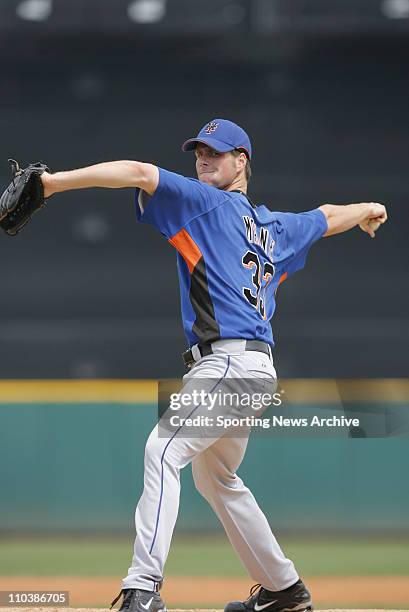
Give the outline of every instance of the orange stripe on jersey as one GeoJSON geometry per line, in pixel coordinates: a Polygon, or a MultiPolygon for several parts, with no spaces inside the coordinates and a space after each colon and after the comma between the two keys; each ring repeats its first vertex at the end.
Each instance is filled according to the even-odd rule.
{"type": "Polygon", "coordinates": [[[286,280],[288,276],[287,271],[280,276],[280,277],[279,281],[275,290],[274,295],[276,295],[278,289],[281,283],[285,281],[286,280]]]}
{"type": "Polygon", "coordinates": [[[193,239],[185,229],[182,229],[169,240],[169,243],[172,244],[184,259],[188,267],[190,273],[191,275],[195,267],[202,256],[202,254],[199,248],[193,239]]]}

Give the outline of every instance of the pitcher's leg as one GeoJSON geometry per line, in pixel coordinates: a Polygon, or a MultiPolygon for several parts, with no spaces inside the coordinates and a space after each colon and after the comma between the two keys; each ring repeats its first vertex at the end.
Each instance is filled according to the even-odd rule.
{"type": "Polygon", "coordinates": [[[244,438],[222,438],[193,460],[192,469],[196,487],[207,500],[221,521],[232,544],[251,577],[267,589],[274,591],[285,589],[299,580],[292,561],[286,558],[272,532],[267,520],[252,494],[235,472],[243,458],[248,440],[244,438]]]}
{"type": "MultiPolygon", "coordinates": [[[[182,425],[175,430],[168,428],[173,413],[170,409],[161,419],[159,426],[155,427],[148,439],[145,452],[144,489],[135,513],[136,536],[132,563],[127,576],[123,581],[123,589],[137,588],[152,591],[159,587],[163,579],[163,569],[168,553],[178,512],[180,491],[180,469],[187,465],[198,454],[214,443],[215,439],[207,437],[201,430],[193,432],[188,426],[182,425]]],[[[230,358],[225,356],[209,360],[193,369],[196,374],[201,375],[197,379],[190,373],[184,377],[184,384],[180,393],[185,397],[189,395],[194,398],[193,391],[212,392],[228,373],[230,358]]],[[[208,410],[206,405],[195,400],[191,406],[178,409],[178,417],[208,416],[208,410]]]]}
{"type": "Polygon", "coordinates": [[[163,579],[163,568],[167,557],[178,512],[180,491],[180,469],[189,463],[195,454],[201,451],[201,441],[186,439],[181,437],[167,438],[159,438],[157,425],[149,436],[145,450],[144,490],[136,508],[135,517],[136,537],[134,545],[134,552],[131,566],[123,582],[123,589],[136,588],[152,591],[159,587],[163,579]]]}

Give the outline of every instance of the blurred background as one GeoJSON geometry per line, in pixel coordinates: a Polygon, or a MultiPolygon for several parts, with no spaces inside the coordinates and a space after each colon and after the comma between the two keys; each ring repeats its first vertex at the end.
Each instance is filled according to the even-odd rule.
{"type": "MultiPolygon", "coordinates": [[[[358,230],[320,242],[312,249],[306,270],[280,287],[274,324],[276,369],[282,378],[376,378],[392,382],[408,377],[409,305],[408,276],[409,0],[17,0],[0,0],[0,183],[9,183],[8,157],[27,163],[42,160],[55,172],[113,159],[139,159],[194,177],[194,157],[180,152],[180,144],[213,117],[226,117],[244,126],[253,143],[253,177],[248,189],[253,200],[276,210],[300,212],[324,203],[379,201],[388,205],[389,221],[373,240],[358,230]]],[[[57,195],[16,239],[0,235],[0,253],[4,263],[0,305],[0,522],[1,537],[0,588],[70,588],[75,605],[104,605],[129,565],[133,535],[133,508],[142,488],[143,444],[155,420],[155,394],[144,380],[180,376],[184,370],[179,355],[184,349],[174,251],[152,227],[136,225],[132,190],[91,190],[57,195]],[[124,379],[109,389],[105,379],[124,379]],[[123,392],[129,378],[135,385],[123,392]]],[[[252,440],[241,473],[258,498],[285,549],[312,584],[318,606],[409,607],[409,497],[406,483],[407,439],[252,440]]],[[[221,606],[227,598],[245,596],[248,582],[210,510],[194,490],[189,469],[184,471],[180,519],[168,567],[168,605],[221,606]]],[[[408,409],[407,385],[395,396],[382,393],[380,401],[408,409]]]]}
{"type": "MultiPolygon", "coordinates": [[[[372,241],[358,230],[319,243],[311,252],[307,269],[280,288],[274,329],[277,342],[276,363],[280,376],[340,376],[353,377],[406,376],[409,332],[408,249],[407,245],[409,133],[408,108],[409,6],[406,0],[205,0],[2,0],[0,7],[1,107],[0,180],[5,186],[9,180],[8,156],[25,163],[42,159],[55,171],[113,159],[139,159],[194,177],[194,156],[180,153],[180,144],[213,117],[227,117],[243,125],[253,141],[254,157],[250,196],[257,202],[285,211],[304,211],[328,202],[379,201],[387,203],[391,223],[372,241]]],[[[2,237],[0,249],[3,259],[12,262],[3,274],[0,313],[1,377],[167,377],[182,374],[183,366],[177,355],[186,347],[180,322],[175,253],[153,228],[136,226],[132,191],[93,190],[59,195],[50,200],[48,209],[16,239],[2,237]]]]}

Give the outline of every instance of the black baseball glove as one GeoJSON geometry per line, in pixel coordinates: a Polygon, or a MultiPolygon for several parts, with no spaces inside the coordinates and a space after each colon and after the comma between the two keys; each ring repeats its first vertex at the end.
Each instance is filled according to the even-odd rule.
{"type": "Polygon", "coordinates": [[[15,236],[25,225],[30,220],[33,213],[45,206],[43,185],[41,179],[42,172],[50,172],[49,168],[44,164],[40,162],[30,165],[24,169],[20,169],[19,164],[15,160],[9,159],[11,165],[12,175],[12,181],[0,198],[0,226],[9,236],[15,236]]]}

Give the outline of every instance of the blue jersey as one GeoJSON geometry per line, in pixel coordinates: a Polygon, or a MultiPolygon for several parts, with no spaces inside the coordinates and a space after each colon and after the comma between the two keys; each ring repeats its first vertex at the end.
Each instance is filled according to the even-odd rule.
{"type": "Polygon", "coordinates": [[[271,212],[264,206],[254,207],[244,194],[224,191],[195,180],[159,168],[159,185],[151,197],[137,189],[135,201],[138,221],[154,225],[176,249],[180,289],[183,326],[189,345],[209,343],[221,339],[258,339],[274,345],[270,322],[275,310],[275,293],[281,282],[304,266],[309,248],[328,230],[325,215],[318,209],[298,214],[292,213],[271,212]]]}

